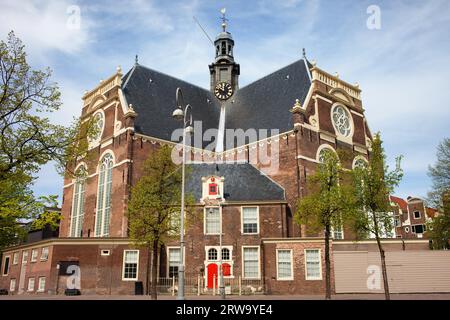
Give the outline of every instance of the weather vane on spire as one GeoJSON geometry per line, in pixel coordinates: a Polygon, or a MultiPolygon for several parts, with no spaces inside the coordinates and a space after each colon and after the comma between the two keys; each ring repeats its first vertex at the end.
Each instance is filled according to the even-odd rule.
{"type": "Polygon", "coordinates": [[[226,31],[227,23],[228,19],[225,17],[226,9],[227,8],[222,8],[220,11],[222,15],[221,19],[222,21],[222,27],[224,32],[226,31]]]}

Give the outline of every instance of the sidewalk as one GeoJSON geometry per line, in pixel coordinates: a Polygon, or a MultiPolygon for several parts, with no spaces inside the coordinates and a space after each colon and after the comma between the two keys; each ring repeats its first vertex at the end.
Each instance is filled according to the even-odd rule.
{"type": "MultiPolygon", "coordinates": [[[[150,296],[118,295],[95,295],[65,296],[61,295],[57,296],[51,295],[9,295],[7,296],[0,296],[0,300],[151,300],[150,296]]],[[[233,295],[225,297],[227,301],[240,300],[251,300],[255,301],[266,300],[324,300],[324,295],[253,295],[243,296],[233,295]]],[[[391,294],[391,300],[450,300],[450,293],[433,293],[431,294],[421,293],[419,294],[391,294]]],[[[384,294],[340,294],[332,296],[332,300],[384,300],[384,294]]],[[[204,295],[200,296],[188,295],[185,300],[220,300],[220,296],[204,295]]],[[[158,300],[175,300],[177,296],[163,295],[158,296],[158,300]]]]}

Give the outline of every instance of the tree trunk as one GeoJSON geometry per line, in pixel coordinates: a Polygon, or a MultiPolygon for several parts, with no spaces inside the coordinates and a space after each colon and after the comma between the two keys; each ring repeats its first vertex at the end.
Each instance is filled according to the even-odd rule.
{"type": "Polygon", "coordinates": [[[148,295],[149,295],[150,291],[150,283],[151,257],[151,246],[149,245],[147,245],[147,266],[146,275],[145,290],[145,294],[148,295]]]}
{"type": "Polygon", "coordinates": [[[330,256],[330,226],[328,222],[325,227],[325,256],[326,276],[326,294],[325,298],[328,300],[332,299],[331,298],[331,277],[330,256]]]}
{"type": "Polygon", "coordinates": [[[153,252],[152,267],[152,271],[151,288],[152,286],[151,295],[151,299],[153,300],[157,300],[157,275],[158,257],[159,241],[154,239],[153,244],[153,252]]]}
{"type": "Polygon", "coordinates": [[[377,232],[376,237],[377,243],[380,254],[381,261],[382,267],[383,282],[384,286],[385,298],[386,300],[390,300],[390,295],[388,281],[386,264],[385,259],[385,252],[383,248],[382,247],[380,239],[378,234],[377,232]]]}

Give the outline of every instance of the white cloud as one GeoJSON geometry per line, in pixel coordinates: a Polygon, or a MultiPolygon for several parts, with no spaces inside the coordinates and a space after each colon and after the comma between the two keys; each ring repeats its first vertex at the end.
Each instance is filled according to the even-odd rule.
{"type": "MultiPolygon", "coordinates": [[[[306,46],[308,58],[317,60],[320,67],[332,73],[338,71],[344,80],[360,83],[363,91],[363,101],[370,127],[374,133],[381,129],[389,159],[399,154],[404,154],[405,181],[400,190],[410,187],[417,193],[424,194],[429,184],[426,174],[427,165],[434,161],[435,147],[448,131],[449,109],[445,104],[450,68],[449,44],[445,40],[449,35],[450,9],[446,0],[413,3],[378,1],[382,15],[382,30],[372,32],[366,28],[368,3],[344,1],[332,5],[316,0],[303,1],[299,0],[274,1],[263,0],[253,3],[233,1],[226,4],[230,21],[230,29],[236,41],[235,58],[241,66],[241,87],[300,58],[302,48],[306,46]]],[[[141,64],[204,87],[209,88],[209,74],[207,65],[212,62],[214,53],[212,46],[194,22],[192,16],[196,15],[213,38],[220,28],[219,15],[221,4],[192,1],[161,2],[138,0],[119,2],[100,1],[93,4],[87,1],[62,1],[40,2],[7,0],[2,2],[2,19],[0,29],[3,39],[10,28],[14,29],[27,46],[26,50],[34,60],[41,59],[52,67],[56,62],[49,53],[55,52],[66,57],[65,61],[74,61],[80,68],[78,76],[64,74],[72,66],[60,65],[56,79],[60,84],[65,106],[63,112],[53,115],[58,123],[80,114],[82,92],[97,85],[100,79],[110,76],[120,63],[125,71],[133,62],[134,54],[139,53],[141,64]],[[66,27],[67,17],[66,8],[74,3],[79,5],[81,10],[81,29],[75,32],[66,27]]]]}
{"type": "Polygon", "coordinates": [[[70,14],[66,11],[73,3],[66,1],[37,2],[33,1],[22,1],[8,0],[2,2],[1,6],[2,16],[0,27],[0,33],[3,39],[10,30],[14,30],[17,36],[22,39],[26,46],[27,53],[36,61],[42,62],[42,60],[46,61],[46,55],[52,50],[56,50],[61,52],[70,54],[80,52],[84,47],[88,40],[89,21],[81,14],[81,23],[79,29],[69,28],[67,25],[70,14]]]}

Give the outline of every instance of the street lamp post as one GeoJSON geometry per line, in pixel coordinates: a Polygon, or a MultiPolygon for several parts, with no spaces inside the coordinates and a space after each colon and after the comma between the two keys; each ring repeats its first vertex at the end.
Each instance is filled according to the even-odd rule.
{"type": "MultiPolygon", "coordinates": [[[[222,233],[222,229],[223,221],[221,221],[220,226],[219,248],[220,252],[220,282],[219,291],[221,298],[221,299],[225,299],[225,288],[224,284],[223,265],[223,255],[222,242],[222,238],[223,234],[222,233]]],[[[219,207],[220,213],[221,218],[222,216],[222,206],[219,207]]]]}
{"type": "Polygon", "coordinates": [[[182,161],[182,184],[181,201],[180,224],[180,262],[178,270],[178,275],[179,283],[177,299],[180,300],[185,300],[185,286],[184,288],[185,280],[184,249],[185,245],[184,234],[184,229],[185,185],[185,174],[186,152],[186,136],[193,133],[192,120],[192,107],[188,104],[184,106],[184,102],[182,92],[180,88],[176,88],[176,108],[172,115],[175,120],[183,120],[183,133],[182,154],[183,152],[182,161]],[[190,116],[187,119],[188,111],[190,116]]]}

